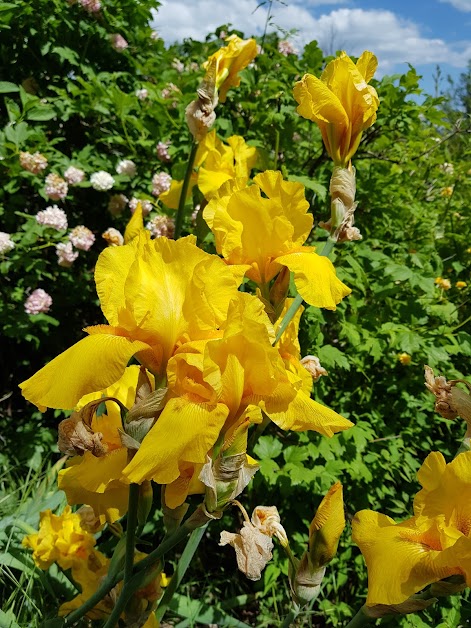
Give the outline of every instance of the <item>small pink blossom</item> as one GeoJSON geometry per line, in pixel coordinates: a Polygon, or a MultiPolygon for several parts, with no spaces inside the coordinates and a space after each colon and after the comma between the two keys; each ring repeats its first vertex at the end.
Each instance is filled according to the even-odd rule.
{"type": "Polygon", "coordinates": [[[81,225],[74,228],[69,235],[69,239],[75,248],[86,251],[88,251],[91,247],[95,241],[95,237],[91,230],[89,230],[86,226],[81,225]]]}
{"type": "Polygon", "coordinates": [[[147,216],[151,212],[153,208],[153,203],[149,200],[143,199],[139,199],[134,197],[129,201],[129,205],[132,215],[135,211],[138,203],[141,203],[142,210],[143,216],[147,216]]]}
{"type": "Polygon", "coordinates": [[[162,172],[154,174],[152,181],[152,194],[157,197],[164,192],[168,191],[170,189],[172,178],[168,173],[162,172]]]}
{"type": "Polygon", "coordinates": [[[50,173],[45,180],[46,185],[45,190],[47,196],[52,200],[60,200],[64,199],[67,195],[68,191],[68,185],[66,181],[56,173],[50,173]]]}
{"type": "Polygon", "coordinates": [[[150,39],[154,41],[156,41],[160,39],[160,35],[159,34],[157,31],[153,30],[150,35],[150,39]]]}
{"type": "Polygon", "coordinates": [[[85,172],[82,170],[73,166],[69,166],[64,173],[64,177],[68,184],[73,185],[80,183],[84,180],[85,176],[85,172]]]}
{"type": "Polygon", "coordinates": [[[103,239],[107,242],[109,246],[120,246],[124,244],[124,239],[122,234],[116,229],[110,226],[102,235],[103,239]]]}
{"type": "Polygon", "coordinates": [[[135,92],[136,97],[140,100],[144,100],[148,98],[149,94],[148,90],[145,88],[140,88],[142,89],[137,89],[135,92]]]}
{"type": "Polygon", "coordinates": [[[302,136],[297,132],[294,132],[292,136],[292,141],[294,142],[298,142],[302,140],[302,136]]]}
{"type": "Polygon", "coordinates": [[[24,309],[27,314],[32,315],[36,315],[40,313],[47,313],[52,305],[52,299],[50,295],[42,289],[38,288],[32,292],[26,300],[24,304],[24,309]]]}
{"type": "Polygon", "coordinates": [[[292,43],[287,40],[280,40],[278,44],[278,51],[283,55],[287,57],[288,55],[292,54],[296,54],[297,52],[295,48],[292,43]]]}
{"type": "Polygon", "coordinates": [[[136,165],[132,160],[124,159],[119,162],[116,167],[116,172],[119,174],[128,175],[126,176],[135,177],[137,169],[136,165]]]}
{"type": "Polygon", "coordinates": [[[119,52],[123,52],[128,46],[129,45],[127,41],[119,33],[115,33],[111,35],[110,34],[111,44],[115,51],[119,52]]]}
{"type": "Polygon", "coordinates": [[[78,252],[73,250],[72,243],[70,242],[62,242],[56,245],[56,253],[58,258],[58,262],[59,266],[66,267],[71,267],[73,263],[77,258],[79,254],[78,252]]]}
{"type": "Polygon", "coordinates": [[[175,225],[174,219],[167,216],[162,215],[158,215],[150,220],[146,225],[146,229],[148,229],[151,233],[153,238],[160,237],[164,236],[169,238],[173,237],[175,225]]]}
{"type": "Polygon", "coordinates": [[[178,87],[174,84],[172,83],[168,83],[163,89],[161,93],[162,98],[167,99],[168,99],[172,98],[174,93],[179,93],[180,91],[178,87]]]}
{"type": "Polygon", "coordinates": [[[172,68],[174,68],[179,73],[183,73],[184,69],[184,64],[178,58],[174,58],[171,64],[172,68]]]}
{"type": "Polygon", "coordinates": [[[47,158],[39,152],[32,154],[28,152],[20,152],[20,165],[26,170],[34,174],[39,174],[47,168],[48,162],[47,158]]]}
{"type": "Polygon", "coordinates": [[[168,162],[172,159],[171,158],[168,152],[168,149],[170,145],[169,141],[165,142],[158,142],[156,149],[157,157],[163,162],[168,162]]]}
{"type": "Polygon", "coordinates": [[[15,243],[11,239],[10,234],[4,232],[0,232],[0,255],[7,253],[15,248],[15,243]]]}
{"type": "Polygon", "coordinates": [[[57,230],[66,230],[68,226],[67,217],[66,213],[56,205],[51,205],[53,206],[48,206],[45,210],[39,211],[36,215],[36,220],[39,224],[44,226],[53,228],[57,230]]]}
{"type": "Polygon", "coordinates": [[[194,210],[191,215],[191,223],[193,227],[196,227],[198,215],[200,211],[201,207],[201,205],[199,204],[197,204],[194,209],[194,210]]]}
{"type": "Polygon", "coordinates": [[[125,208],[128,202],[128,198],[122,194],[114,194],[110,199],[108,205],[108,210],[113,216],[117,216],[121,215],[125,208]]]}
{"type": "Polygon", "coordinates": [[[101,4],[100,0],[78,0],[78,4],[86,11],[91,14],[99,12],[101,8],[101,4]]]}

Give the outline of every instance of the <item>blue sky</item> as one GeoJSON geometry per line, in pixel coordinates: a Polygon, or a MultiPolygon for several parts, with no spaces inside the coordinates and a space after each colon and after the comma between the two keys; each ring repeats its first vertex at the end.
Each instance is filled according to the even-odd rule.
{"type": "MultiPolygon", "coordinates": [[[[430,93],[434,90],[433,76],[436,65],[440,64],[444,77],[450,74],[456,79],[466,68],[468,59],[471,59],[471,0],[397,0],[393,1],[361,0],[283,0],[284,4],[274,0],[273,4],[274,24],[286,30],[297,29],[298,33],[290,38],[298,49],[311,40],[316,38],[326,53],[344,48],[349,54],[358,55],[365,49],[374,51],[379,60],[379,73],[382,75],[406,71],[408,61],[423,75],[423,88],[430,93]]],[[[248,35],[262,35],[266,18],[266,6],[255,10],[260,0],[162,0],[162,5],[155,17],[154,26],[167,43],[189,37],[200,39],[216,27],[224,23],[230,23],[248,35]]]]}

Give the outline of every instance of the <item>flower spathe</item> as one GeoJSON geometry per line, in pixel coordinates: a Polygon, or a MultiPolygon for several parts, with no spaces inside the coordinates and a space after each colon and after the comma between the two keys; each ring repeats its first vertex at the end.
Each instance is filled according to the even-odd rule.
{"type": "Polygon", "coordinates": [[[471,452],[461,453],[448,465],[441,453],[433,452],[426,459],[418,473],[422,489],[416,496],[414,502],[414,516],[398,525],[388,516],[368,510],[357,512],[353,521],[353,539],[359,546],[367,564],[369,588],[366,604],[372,606],[379,604],[399,604],[428,585],[453,575],[462,575],[466,581],[467,586],[471,586],[471,452]]]}
{"type": "Polygon", "coordinates": [[[203,216],[214,235],[217,250],[228,264],[245,264],[250,266],[247,276],[258,284],[265,284],[275,277],[285,265],[294,275],[294,282],[303,299],[311,305],[334,310],[339,302],[352,291],[337,278],[333,265],[328,258],[318,255],[312,247],[303,246],[312,228],[314,218],[308,212],[309,204],[304,197],[304,188],[300,183],[283,180],[281,172],[267,171],[254,177],[254,185],[240,189],[239,182],[224,184],[204,210],[203,216]]]}
{"type": "Polygon", "coordinates": [[[298,103],[297,111],[300,115],[317,123],[320,129],[326,149],[336,165],[346,167],[357,149],[363,132],[375,122],[379,100],[375,89],[368,84],[377,68],[377,59],[373,53],[365,50],[355,64],[344,51],[326,66],[320,79],[308,73],[294,87],[294,97],[298,103]]]}
{"type": "Polygon", "coordinates": [[[212,60],[216,59],[216,86],[218,90],[220,102],[224,103],[229,89],[240,85],[240,78],[238,73],[250,64],[257,55],[257,45],[255,39],[244,40],[234,34],[225,39],[227,46],[221,48],[207,59],[203,66],[205,69],[210,65],[212,60]]]}
{"type": "Polygon", "coordinates": [[[106,248],[100,256],[96,266],[95,277],[102,310],[109,324],[90,327],[85,330],[89,335],[61,354],[20,386],[26,398],[40,407],[72,409],[84,395],[105,389],[120,379],[130,358],[134,355],[153,373],[163,376],[169,359],[182,342],[213,336],[217,328],[225,319],[230,301],[237,292],[243,270],[230,268],[218,257],[204,252],[196,246],[194,236],[173,241],[163,237],[151,241],[148,230],[140,230],[137,236],[124,246],[106,248]]]}

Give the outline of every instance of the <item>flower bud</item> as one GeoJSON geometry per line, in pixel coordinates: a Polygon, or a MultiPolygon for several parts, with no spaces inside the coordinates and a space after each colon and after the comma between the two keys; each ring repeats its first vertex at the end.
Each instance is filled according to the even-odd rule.
{"type": "Polygon", "coordinates": [[[331,487],[319,506],[315,516],[310,525],[309,530],[309,556],[313,569],[318,569],[325,566],[333,559],[336,554],[339,540],[345,526],[345,519],[343,501],[343,492],[341,482],[337,482],[331,487]]]}

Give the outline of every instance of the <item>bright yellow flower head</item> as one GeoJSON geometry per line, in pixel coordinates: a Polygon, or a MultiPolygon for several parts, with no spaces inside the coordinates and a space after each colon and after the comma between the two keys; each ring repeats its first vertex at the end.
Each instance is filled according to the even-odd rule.
{"type": "Polygon", "coordinates": [[[251,266],[246,275],[258,284],[265,284],[275,277],[284,266],[294,273],[294,281],[301,296],[311,305],[332,309],[351,291],[336,276],[334,268],[330,260],[315,253],[313,248],[303,246],[312,228],[314,218],[307,211],[309,207],[304,195],[304,188],[300,183],[284,181],[280,172],[267,171],[254,177],[254,185],[242,188],[237,184],[224,184],[204,210],[203,216],[214,235],[217,250],[228,264],[246,264],[251,266]]]}
{"type": "Polygon", "coordinates": [[[368,84],[377,68],[377,58],[370,52],[364,51],[355,65],[345,52],[326,66],[320,79],[307,73],[294,87],[294,97],[299,105],[297,110],[300,115],[317,123],[320,129],[326,149],[336,165],[346,167],[357,149],[363,132],[375,122],[379,100],[375,89],[368,84]]]}
{"type": "Polygon", "coordinates": [[[23,540],[23,545],[33,550],[33,558],[36,565],[43,570],[47,570],[55,561],[62,569],[66,570],[86,561],[93,550],[95,539],[91,534],[82,528],[80,515],[71,512],[71,507],[67,506],[61,515],[54,515],[50,509],[40,513],[40,525],[38,533],[27,535],[23,540]]]}
{"type": "MultiPolygon", "coordinates": [[[[208,201],[224,183],[238,177],[246,183],[250,177],[250,173],[258,158],[257,148],[248,145],[241,136],[232,136],[228,139],[226,144],[216,136],[214,129],[199,143],[195,164],[197,171],[193,172],[186,198],[191,196],[192,189],[196,184],[208,201]]],[[[172,180],[169,190],[159,195],[159,200],[171,209],[177,209],[181,193],[183,181],[172,180]]]]}
{"type": "Polygon", "coordinates": [[[418,473],[418,479],[423,487],[414,500],[414,517],[398,524],[385,515],[367,510],[357,513],[353,521],[353,539],[359,546],[367,564],[369,585],[367,601],[368,606],[379,604],[393,605],[401,603],[428,585],[453,575],[462,575],[469,587],[471,582],[471,452],[461,453],[448,465],[440,452],[433,452],[426,459],[418,473]]]}
{"type": "Polygon", "coordinates": [[[216,69],[216,87],[219,92],[219,98],[220,102],[225,102],[228,90],[232,87],[236,87],[240,85],[240,78],[237,74],[249,65],[253,60],[257,54],[257,45],[254,39],[243,40],[234,34],[226,39],[228,45],[220,49],[208,58],[202,67],[207,68],[212,60],[216,59],[217,64],[216,69]]]}
{"type": "Polygon", "coordinates": [[[303,382],[287,372],[277,349],[271,346],[273,331],[260,301],[240,292],[238,298],[232,302],[226,323],[222,326],[223,338],[184,344],[168,363],[169,399],[158,420],[144,439],[139,450],[123,472],[130,482],[140,482],[144,479],[153,479],[157,482],[167,484],[176,480],[187,465],[205,463],[208,455],[216,442],[221,442],[227,432],[243,422],[261,422],[263,410],[280,428],[298,430],[312,429],[330,437],[335,432],[351,427],[351,423],[329,409],[312,400],[303,389],[303,382]]]}
{"type": "Polygon", "coordinates": [[[20,386],[26,398],[40,407],[72,409],[84,395],[106,389],[122,376],[129,360],[134,354],[154,375],[163,376],[169,359],[179,345],[189,339],[212,337],[221,323],[225,320],[229,303],[237,292],[243,270],[228,267],[216,256],[205,253],[195,245],[195,238],[189,237],[174,241],[162,237],[151,241],[149,234],[143,231],[125,246],[105,249],[96,264],[95,277],[102,310],[109,324],[86,328],[88,336],[61,354],[20,386]]]}

